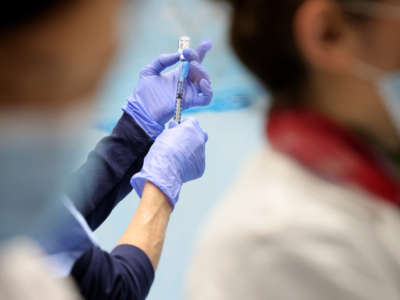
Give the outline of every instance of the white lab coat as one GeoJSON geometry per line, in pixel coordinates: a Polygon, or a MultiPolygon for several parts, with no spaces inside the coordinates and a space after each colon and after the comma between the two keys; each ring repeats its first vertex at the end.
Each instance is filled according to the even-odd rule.
{"type": "Polygon", "coordinates": [[[2,245],[0,249],[0,300],[80,300],[81,298],[76,288],[71,279],[67,278],[63,279],[55,279],[52,274],[53,272],[52,267],[43,262],[43,255],[39,249],[32,243],[26,240],[17,240],[11,242],[6,245],[2,245]]]}
{"type": "Polygon", "coordinates": [[[256,156],[224,201],[222,201],[207,223],[192,266],[186,288],[188,300],[234,300],[253,299],[284,300],[292,299],[301,300],[379,300],[400,300],[400,214],[396,208],[354,187],[344,187],[333,184],[317,177],[293,160],[270,149],[266,149],[256,156]]]}

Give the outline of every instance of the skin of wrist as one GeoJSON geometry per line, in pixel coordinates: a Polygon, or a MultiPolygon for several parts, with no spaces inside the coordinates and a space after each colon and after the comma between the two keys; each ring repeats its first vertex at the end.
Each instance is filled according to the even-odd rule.
{"type": "Polygon", "coordinates": [[[130,224],[117,245],[123,245],[123,244],[136,246],[145,252],[153,264],[154,269],[157,268],[161,253],[170,216],[172,211],[172,207],[169,202],[167,197],[153,184],[149,182],[146,182],[140,204],[130,224]]]}
{"type": "Polygon", "coordinates": [[[166,195],[155,185],[149,181],[147,181],[144,188],[143,192],[143,196],[139,207],[150,211],[153,213],[166,213],[170,214],[172,211],[172,207],[166,195]]]}

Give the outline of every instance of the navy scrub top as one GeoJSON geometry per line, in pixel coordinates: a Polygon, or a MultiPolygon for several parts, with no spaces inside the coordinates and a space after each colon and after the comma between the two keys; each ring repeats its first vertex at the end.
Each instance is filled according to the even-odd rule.
{"type": "MultiPolygon", "coordinates": [[[[94,150],[90,153],[86,162],[71,178],[67,191],[67,195],[83,216],[92,230],[96,230],[106,219],[118,203],[132,191],[130,180],[133,175],[141,170],[144,158],[148,152],[153,142],[132,118],[124,113],[111,134],[100,141],[94,150]]],[[[146,298],[154,279],[154,270],[151,262],[147,255],[139,248],[129,245],[120,245],[110,253],[103,251],[98,246],[93,246],[78,259],[73,267],[71,274],[78,286],[82,295],[86,299],[127,299],[140,300],[146,298]]]]}

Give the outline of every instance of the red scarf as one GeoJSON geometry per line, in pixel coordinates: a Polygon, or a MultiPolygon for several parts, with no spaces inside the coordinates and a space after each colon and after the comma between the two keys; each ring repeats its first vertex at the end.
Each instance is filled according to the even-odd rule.
{"type": "Polygon", "coordinates": [[[311,171],[326,179],[341,185],[355,185],[372,194],[393,204],[400,205],[400,190],[398,181],[389,170],[384,167],[383,160],[358,138],[345,129],[316,113],[303,110],[283,110],[272,112],[266,126],[266,131],[271,145],[278,151],[291,156],[311,171]]]}

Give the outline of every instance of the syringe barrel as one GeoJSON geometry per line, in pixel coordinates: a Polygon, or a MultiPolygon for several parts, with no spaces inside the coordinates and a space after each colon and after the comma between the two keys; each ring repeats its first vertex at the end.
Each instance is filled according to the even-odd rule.
{"type": "MultiPolygon", "coordinates": [[[[187,77],[188,77],[189,73],[189,63],[187,62],[183,62],[183,64],[181,65],[177,89],[176,100],[175,114],[174,119],[178,124],[181,123],[182,101],[183,101],[184,93],[184,82],[187,77]]],[[[184,61],[183,50],[189,48],[190,48],[190,38],[186,36],[184,36],[179,39],[178,48],[178,52],[181,54],[180,59],[184,61]]]]}
{"type": "Polygon", "coordinates": [[[182,115],[181,111],[182,103],[182,99],[181,97],[177,97],[176,100],[176,104],[174,120],[179,124],[181,123],[181,115],[182,115]]]}

